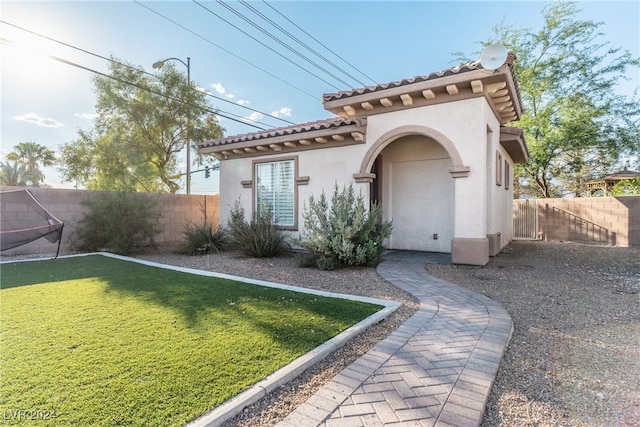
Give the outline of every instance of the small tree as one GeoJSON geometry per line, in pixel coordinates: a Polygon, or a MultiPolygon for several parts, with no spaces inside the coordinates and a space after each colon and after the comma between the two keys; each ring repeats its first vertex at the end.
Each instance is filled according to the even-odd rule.
{"type": "Polygon", "coordinates": [[[305,223],[305,230],[298,242],[303,247],[312,253],[306,265],[314,265],[322,269],[334,269],[344,266],[353,265],[376,266],[384,249],[383,241],[391,235],[392,227],[392,222],[382,222],[382,209],[378,203],[373,203],[369,211],[365,208],[364,199],[361,193],[357,198],[352,185],[345,187],[340,191],[336,183],[330,207],[324,191],[317,200],[312,195],[309,200],[309,207],[305,206],[303,216],[305,223]]]}
{"type": "Polygon", "coordinates": [[[23,187],[27,186],[26,174],[24,166],[19,165],[17,161],[9,162],[0,162],[0,185],[7,186],[12,186],[23,187]]]}
{"type": "Polygon", "coordinates": [[[88,212],[79,223],[73,237],[75,248],[82,251],[93,251],[106,250],[123,255],[129,255],[146,246],[155,247],[154,237],[160,230],[159,224],[160,210],[156,199],[127,192],[106,192],[89,198],[83,202],[88,208],[88,212]]]}
{"type": "Polygon", "coordinates": [[[41,169],[44,166],[52,166],[56,163],[56,159],[54,151],[42,145],[29,140],[28,142],[22,142],[13,147],[13,151],[7,154],[7,160],[15,162],[12,166],[8,166],[7,171],[11,171],[17,173],[21,176],[17,181],[22,182],[24,186],[39,187],[44,183],[45,176],[41,169]]]}

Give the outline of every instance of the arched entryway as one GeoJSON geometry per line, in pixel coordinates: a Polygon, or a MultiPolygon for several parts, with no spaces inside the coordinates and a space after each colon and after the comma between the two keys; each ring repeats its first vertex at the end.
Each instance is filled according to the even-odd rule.
{"type": "Polygon", "coordinates": [[[440,132],[430,127],[411,125],[396,128],[380,136],[368,151],[363,159],[359,173],[353,175],[357,182],[371,182],[371,200],[378,200],[382,205],[385,220],[393,220],[394,228],[388,243],[388,248],[397,249],[442,252],[452,252],[452,241],[455,237],[456,215],[456,178],[464,178],[469,176],[470,168],[464,165],[453,141],[440,132]]]}
{"type": "Polygon", "coordinates": [[[378,156],[376,185],[386,221],[392,219],[394,226],[389,242],[389,248],[393,249],[441,252],[451,252],[451,242],[454,236],[454,181],[449,172],[452,162],[446,150],[434,140],[422,135],[406,135],[395,140],[384,148],[378,156]]]}

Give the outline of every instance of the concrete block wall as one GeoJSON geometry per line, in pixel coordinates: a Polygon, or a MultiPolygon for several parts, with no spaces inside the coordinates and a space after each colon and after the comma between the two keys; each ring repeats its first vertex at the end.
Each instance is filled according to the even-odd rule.
{"type": "MultiPolygon", "coordinates": [[[[176,249],[183,240],[182,233],[187,222],[203,223],[205,219],[215,225],[219,225],[219,195],[150,194],[139,193],[141,197],[157,197],[161,212],[160,224],[161,232],[154,238],[160,249],[176,249]]],[[[54,216],[65,223],[60,250],[60,254],[71,253],[71,245],[72,237],[79,221],[83,218],[88,208],[82,202],[91,197],[99,197],[104,192],[84,190],[44,188],[30,188],[31,192],[46,209],[54,216]]],[[[26,245],[2,252],[2,255],[19,255],[48,254],[55,253],[58,246],[42,238],[26,245]]],[[[38,219],[36,214],[29,215],[26,207],[16,206],[11,206],[9,210],[17,212],[26,212],[18,215],[20,226],[28,227],[32,226],[34,219],[38,219]]],[[[0,203],[6,203],[0,194],[0,203]]],[[[11,188],[3,186],[0,190],[6,190],[11,188]]]]}
{"type": "Polygon", "coordinates": [[[560,199],[537,199],[538,209],[539,226],[542,240],[583,242],[625,247],[640,245],[640,197],[603,197],[560,199]]]}

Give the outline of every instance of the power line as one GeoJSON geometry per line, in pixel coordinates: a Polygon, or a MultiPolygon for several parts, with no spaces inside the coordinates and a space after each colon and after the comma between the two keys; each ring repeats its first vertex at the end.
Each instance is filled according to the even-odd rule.
{"type": "Polygon", "coordinates": [[[136,0],[132,0],[137,4],[168,21],[212,45],[220,49],[230,55],[276,79],[289,86],[311,97],[316,101],[317,97],[310,93],[296,86],[259,66],[241,57],[197,33],[170,18],[143,4],[136,0]]]}
{"type": "MultiPolygon", "coordinates": [[[[338,90],[340,89],[329,82],[316,74],[310,71],[288,58],[282,54],[248,33],[229,21],[224,18],[207,7],[195,0],[192,1],[208,12],[247,36],[274,53],[297,67],[327,84],[338,90]]],[[[221,2],[220,2],[224,7],[230,8],[221,2]]]]}
{"type": "MultiPolygon", "coordinates": [[[[221,5],[246,22],[297,56],[307,62],[334,79],[347,86],[350,84],[348,83],[300,52],[281,40],[270,32],[238,11],[228,4],[220,0],[216,2],[221,5]]],[[[199,3],[195,0],[192,0],[197,3],[199,3]]],[[[248,35],[247,33],[241,30],[244,33],[248,35]]],[[[326,83],[329,82],[322,80],[326,83]]],[[[272,48],[271,50],[275,52],[272,48]]],[[[294,61],[288,60],[292,62],[294,61]]]]}
{"type": "Polygon", "coordinates": [[[251,5],[245,0],[239,0],[240,3],[284,34],[318,57],[320,58],[362,86],[366,86],[366,84],[361,81],[356,77],[351,74],[317,51],[281,26],[256,8],[251,5]]]}
{"type": "MultiPolygon", "coordinates": [[[[8,22],[0,19],[0,23],[7,25],[28,33],[62,45],[90,55],[137,71],[141,71],[145,74],[155,77],[155,75],[144,70],[141,70],[128,64],[117,61],[112,58],[106,57],[79,47],[70,44],[45,35],[8,22]]],[[[259,113],[265,116],[273,118],[289,124],[296,124],[290,121],[270,115],[262,111],[249,107],[245,106],[215,95],[209,92],[201,92],[208,96],[244,109],[259,113]]],[[[225,113],[234,115],[240,117],[242,117],[229,112],[225,112],[225,113]]],[[[264,126],[273,127],[266,124],[262,123],[264,126]]]]}
{"type": "MultiPolygon", "coordinates": [[[[104,77],[132,86],[150,93],[180,102],[188,106],[197,108],[215,115],[253,127],[260,130],[267,130],[259,126],[248,123],[244,120],[237,119],[213,110],[203,107],[188,103],[188,102],[182,99],[165,94],[162,93],[136,83],[124,80],[116,77],[84,66],[59,57],[52,55],[48,55],[53,59],[57,61],[104,77]]],[[[224,113],[235,115],[228,112],[224,113]]]]}
{"type": "Polygon", "coordinates": [[[377,84],[376,80],[370,77],[366,74],[357,68],[348,61],[339,55],[317,39],[295,23],[279,11],[265,0],[262,0],[266,5],[277,13],[297,28],[301,31],[319,44],[345,63],[365,77],[370,80],[375,84],[377,84]]]}

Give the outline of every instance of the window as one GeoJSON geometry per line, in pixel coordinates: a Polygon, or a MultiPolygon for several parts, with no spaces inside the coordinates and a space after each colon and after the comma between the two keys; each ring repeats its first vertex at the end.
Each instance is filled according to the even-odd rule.
{"type": "Polygon", "coordinates": [[[502,156],[500,152],[496,151],[495,171],[496,185],[498,186],[502,186],[502,156]]]}
{"type": "Polygon", "coordinates": [[[509,162],[505,159],[504,163],[505,175],[505,190],[508,190],[510,186],[511,179],[511,175],[510,166],[509,162]]]}
{"type": "Polygon", "coordinates": [[[295,165],[294,160],[286,160],[264,163],[255,163],[255,211],[262,214],[264,209],[270,209],[273,214],[275,224],[285,227],[294,227],[296,210],[295,207],[295,165]]]}

